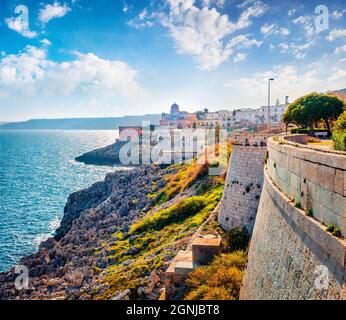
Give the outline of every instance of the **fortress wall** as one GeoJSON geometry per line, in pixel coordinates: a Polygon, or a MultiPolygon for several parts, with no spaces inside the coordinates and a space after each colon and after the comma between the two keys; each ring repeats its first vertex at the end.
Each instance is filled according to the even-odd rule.
{"type": "Polygon", "coordinates": [[[250,243],[248,264],[243,281],[243,286],[241,292],[241,299],[346,299],[346,240],[335,237],[325,231],[324,218],[336,222],[343,228],[342,222],[346,214],[344,186],[345,178],[345,155],[340,158],[333,154],[308,149],[303,146],[284,144],[272,138],[268,142],[268,163],[264,171],[264,184],[252,238],[250,243]],[[316,218],[308,217],[304,209],[296,208],[291,200],[296,197],[301,201],[303,208],[308,208],[311,204],[316,218]],[[329,196],[329,202],[323,198],[329,196]]]}
{"type": "Polygon", "coordinates": [[[272,139],[268,140],[268,161],[267,166],[269,175],[273,181],[288,197],[296,202],[300,202],[302,208],[306,210],[312,209],[314,217],[325,225],[333,224],[340,228],[342,235],[346,237],[346,156],[341,154],[321,151],[311,148],[307,148],[301,145],[283,144],[272,139]]]}
{"type": "Polygon", "coordinates": [[[228,173],[226,178],[225,185],[220,212],[218,217],[220,225],[227,230],[240,226],[246,226],[247,230],[251,233],[254,225],[263,183],[263,168],[265,160],[266,150],[268,135],[245,133],[233,135],[232,140],[233,144],[228,173]]]}

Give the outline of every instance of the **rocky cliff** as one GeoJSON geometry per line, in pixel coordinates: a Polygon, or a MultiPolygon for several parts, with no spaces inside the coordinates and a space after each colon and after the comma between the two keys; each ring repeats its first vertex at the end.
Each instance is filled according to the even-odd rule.
{"type": "Polygon", "coordinates": [[[0,299],[116,299],[120,296],[130,297],[134,299],[143,298],[143,294],[148,294],[149,300],[158,298],[160,285],[157,275],[167,267],[178,251],[185,248],[191,236],[213,211],[221,198],[223,187],[223,180],[218,177],[209,177],[206,173],[207,166],[188,163],[162,168],[155,166],[147,166],[125,171],[118,171],[107,175],[104,181],[96,183],[89,188],[70,195],[64,210],[64,216],[55,236],[42,243],[36,253],[21,259],[19,263],[29,269],[29,287],[18,291],[14,284],[18,276],[13,268],[10,272],[0,274],[0,299]]]}
{"type": "Polygon", "coordinates": [[[19,264],[28,267],[30,278],[30,286],[28,290],[17,291],[14,286],[14,280],[17,276],[13,270],[0,276],[0,298],[5,299],[22,298],[20,299],[79,298],[82,293],[88,292],[93,278],[93,268],[95,264],[95,258],[92,253],[101,244],[100,240],[118,230],[125,230],[136,216],[151,203],[146,194],[151,192],[151,183],[161,184],[163,180],[160,171],[157,167],[148,167],[126,171],[120,171],[108,174],[104,181],[96,183],[87,189],[71,194],[68,199],[61,224],[54,237],[41,244],[37,253],[23,258],[19,264]]]}
{"type": "Polygon", "coordinates": [[[120,164],[119,155],[120,150],[121,148],[126,142],[117,141],[117,142],[111,145],[101,148],[96,149],[85,153],[75,159],[76,161],[86,163],[84,164],[103,165],[113,165],[120,164]]]}

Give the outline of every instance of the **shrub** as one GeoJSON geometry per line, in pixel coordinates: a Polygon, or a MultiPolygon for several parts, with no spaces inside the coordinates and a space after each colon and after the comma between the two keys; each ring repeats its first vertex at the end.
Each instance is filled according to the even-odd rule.
{"type": "Polygon", "coordinates": [[[210,265],[196,268],[191,272],[186,282],[189,292],[186,294],[185,299],[190,300],[233,300],[238,299],[243,275],[246,264],[246,254],[242,251],[239,251],[227,254],[223,254],[214,258],[210,265]]]}
{"type": "Polygon", "coordinates": [[[306,214],[308,217],[313,217],[313,209],[311,208],[309,208],[306,214]]]}
{"type": "Polygon", "coordinates": [[[294,203],[294,207],[299,208],[301,208],[301,204],[300,201],[295,201],[294,203]]]}
{"type": "Polygon", "coordinates": [[[346,130],[344,131],[339,131],[333,132],[333,146],[335,150],[344,151],[346,151],[346,130]]]}
{"type": "MultiPolygon", "coordinates": [[[[309,129],[307,128],[294,128],[292,129],[291,130],[291,134],[307,134],[309,133],[309,129]]],[[[314,132],[327,132],[329,137],[330,135],[331,137],[331,131],[327,129],[321,128],[314,128],[314,132]]]]}
{"type": "Polygon", "coordinates": [[[335,150],[344,151],[346,151],[346,110],[344,113],[340,115],[340,116],[336,122],[333,132],[333,137],[332,135],[333,142],[333,146],[335,150]]]}
{"type": "Polygon", "coordinates": [[[341,237],[341,230],[340,229],[336,227],[335,229],[334,227],[334,230],[332,234],[336,237],[341,237]]]}
{"type": "Polygon", "coordinates": [[[139,223],[133,224],[130,230],[131,233],[139,233],[146,230],[159,230],[170,224],[177,222],[183,221],[188,217],[193,215],[200,211],[206,206],[206,202],[203,197],[199,196],[189,198],[185,199],[178,203],[166,209],[158,211],[143,218],[139,223]]]}
{"type": "Polygon", "coordinates": [[[229,251],[246,250],[247,248],[249,243],[250,237],[245,227],[237,227],[227,232],[225,239],[226,239],[226,247],[229,251]]]}
{"type": "Polygon", "coordinates": [[[331,233],[335,236],[337,237],[341,237],[341,232],[339,228],[333,224],[329,224],[326,229],[326,231],[331,233]]]}

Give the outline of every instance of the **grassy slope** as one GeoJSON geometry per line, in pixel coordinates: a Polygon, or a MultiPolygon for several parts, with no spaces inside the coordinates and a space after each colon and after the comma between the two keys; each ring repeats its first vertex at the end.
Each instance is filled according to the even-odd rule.
{"type": "Polygon", "coordinates": [[[185,249],[187,243],[191,236],[213,211],[221,199],[224,181],[222,177],[207,176],[207,166],[194,163],[186,163],[181,165],[175,165],[168,167],[165,171],[166,186],[159,190],[154,183],[152,187],[152,194],[148,196],[155,200],[155,205],[147,213],[143,213],[142,217],[131,225],[130,230],[126,234],[119,232],[115,233],[112,238],[106,240],[102,247],[95,251],[95,256],[100,255],[102,251],[106,251],[109,265],[105,270],[94,270],[99,274],[99,283],[107,285],[107,289],[94,294],[96,299],[110,299],[119,291],[130,289],[132,294],[131,298],[138,298],[136,294],[137,288],[146,282],[142,280],[154,270],[159,272],[165,270],[178,251],[185,249]]]}

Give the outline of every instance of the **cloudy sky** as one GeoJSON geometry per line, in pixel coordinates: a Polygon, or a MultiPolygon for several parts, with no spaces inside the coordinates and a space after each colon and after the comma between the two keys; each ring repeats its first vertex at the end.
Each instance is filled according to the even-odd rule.
{"type": "Polygon", "coordinates": [[[273,101],[279,98],[282,102],[287,94],[292,100],[307,92],[346,88],[346,5],[344,0],[325,1],[328,12],[315,8],[324,1],[281,0],[102,0],[28,1],[0,0],[0,122],[36,118],[115,116],[130,114],[160,113],[168,110],[171,103],[176,102],[189,112],[206,107],[212,110],[262,106],[267,102],[267,79],[274,76],[273,101]]]}

